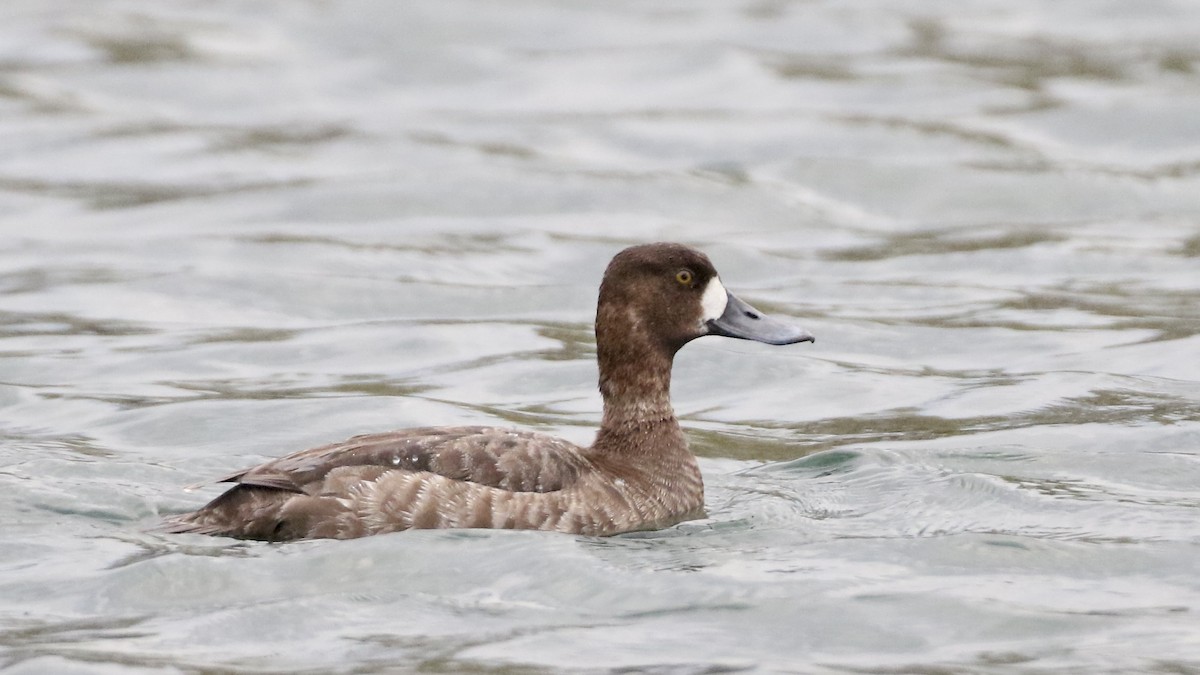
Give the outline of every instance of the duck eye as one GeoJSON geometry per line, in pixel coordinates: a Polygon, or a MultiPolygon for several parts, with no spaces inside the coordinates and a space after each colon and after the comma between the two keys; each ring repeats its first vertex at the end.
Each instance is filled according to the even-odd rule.
{"type": "Polygon", "coordinates": [[[678,282],[683,285],[690,285],[694,279],[693,273],[689,270],[685,269],[678,272],[675,277],[678,282]]]}

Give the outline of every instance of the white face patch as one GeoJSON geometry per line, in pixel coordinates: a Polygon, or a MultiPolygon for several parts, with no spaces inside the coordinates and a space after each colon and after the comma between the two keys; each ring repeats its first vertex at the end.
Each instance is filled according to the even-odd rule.
{"type": "Polygon", "coordinates": [[[725,311],[728,301],[728,294],[717,276],[713,276],[706,286],[701,299],[702,314],[701,321],[705,322],[719,318],[725,311]]]}

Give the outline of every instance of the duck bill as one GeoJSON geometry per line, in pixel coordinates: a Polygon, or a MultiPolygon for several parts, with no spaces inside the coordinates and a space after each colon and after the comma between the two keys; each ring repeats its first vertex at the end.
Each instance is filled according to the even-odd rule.
{"type": "Polygon", "coordinates": [[[718,318],[707,321],[708,334],[755,341],[775,345],[783,345],[804,342],[815,342],[814,336],[801,328],[766,316],[731,293],[727,293],[727,301],[723,312],[718,318]]]}

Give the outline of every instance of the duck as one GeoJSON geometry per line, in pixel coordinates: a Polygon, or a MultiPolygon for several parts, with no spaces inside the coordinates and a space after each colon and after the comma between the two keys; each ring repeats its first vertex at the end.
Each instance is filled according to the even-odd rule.
{"type": "Polygon", "coordinates": [[[674,242],[635,245],[618,252],[605,269],[600,285],[594,327],[603,415],[592,445],[585,448],[549,434],[491,426],[423,427],[363,435],[295,453],[219,478],[235,485],[198,510],[167,518],[157,530],[171,534],[191,533],[276,542],[305,539],[344,539],[426,528],[490,528],[542,530],[588,536],[607,536],[634,531],[662,529],[704,515],[704,487],[700,469],[671,406],[670,391],[673,357],[686,344],[703,336],[720,336],[777,345],[813,342],[815,337],[797,325],[766,316],[727,290],[709,258],[699,250],[674,242]]]}

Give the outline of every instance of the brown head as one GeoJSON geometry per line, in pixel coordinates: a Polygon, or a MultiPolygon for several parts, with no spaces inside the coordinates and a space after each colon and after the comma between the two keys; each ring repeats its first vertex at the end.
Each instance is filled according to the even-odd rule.
{"type": "Polygon", "coordinates": [[[596,321],[597,350],[601,376],[600,388],[608,403],[637,398],[645,404],[656,395],[664,400],[669,391],[670,370],[674,354],[689,341],[707,335],[719,335],[776,344],[786,344],[813,340],[812,336],[802,329],[768,318],[725,290],[709,258],[700,251],[675,243],[656,243],[630,247],[617,254],[609,264],[600,287],[596,321]]]}

